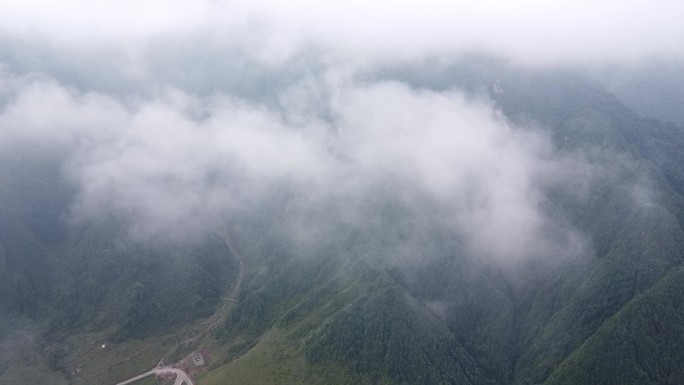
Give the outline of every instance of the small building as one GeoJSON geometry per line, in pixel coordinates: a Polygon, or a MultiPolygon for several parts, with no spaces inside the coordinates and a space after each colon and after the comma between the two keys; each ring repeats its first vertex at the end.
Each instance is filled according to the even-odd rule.
{"type": "Polygon", "coordinates": [[[197,355],[192,357],[193,363],[194,361],[195,366],[203,366],[205,363],[203,358],[201,354],[199,354],[197,355]]]}

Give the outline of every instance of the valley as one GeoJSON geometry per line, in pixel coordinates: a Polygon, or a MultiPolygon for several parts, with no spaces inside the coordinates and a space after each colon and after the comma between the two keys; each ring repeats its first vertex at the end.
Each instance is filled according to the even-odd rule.
{"type": "Polygon", "coordinates": [[[586,4],[528,2],[352,4],[341,2],[283,4],[213,0],[159,2],[65,0],[53,3],[0,2],[0,385],[560,385],[591,384],[678,385],[684,383],[684,132],[682,108],[684,56],[678,36],[684,36],[684,26],[673,15],[684,14],[684,7],[675,1],[586,4]]]}

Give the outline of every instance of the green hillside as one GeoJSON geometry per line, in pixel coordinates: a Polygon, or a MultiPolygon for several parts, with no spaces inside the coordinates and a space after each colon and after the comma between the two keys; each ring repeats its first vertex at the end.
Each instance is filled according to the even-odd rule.
{"type": "Polygon", "coordinates": [[[543,186],[542,211],[555,221],[541,232],[550,246],[507,264],[471,248],[431,197],[387,175],[355,201],[343,194],[313,199],[314,192],[284,183],[226,219],[212,233],[189,242],[131,237],[126,223],[115,217],[69,223],[66,213],[74,195],[50,154],[34,154],[33,162],[2,158],[0,194],[0,383],[112,384],[150,369],[160,361],[174,363],[197,351],[206,356],[206,366],[192,369],[196,385],[243,384],[447,384],[519,385],[536,384],[682,384],[684,375],[684,130],[672,124],[640,117],[585,75],[566,70],[524,69],[496,60],[473,56],[429,72],[421,65],[388,68],[366,77],[402,81],[419,90],[461,89],[500,107],[513,131],[532,125],[550,141],[547,157],[583,166],[563,168],[574,177],[554,178],[543,186]],[[498,96],[490,91],[494,80],[504,91],[498,96]]]}

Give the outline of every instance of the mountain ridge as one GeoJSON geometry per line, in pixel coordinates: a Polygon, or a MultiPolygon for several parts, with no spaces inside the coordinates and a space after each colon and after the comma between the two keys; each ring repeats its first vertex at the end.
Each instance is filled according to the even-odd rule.
{"type": "MultiPolygon", "coordinates": [[[[349,203],[342,200],[327,202],[325,222],[317,222],[315,231],[292,238],[292,224],[316,218],[296,192],[278,191],[264,203],[226,219],[226,230],[246,260],[241,289],[236,298],[223,299],[237,279],[235,255],[216,235],[185,245],[156,240],[146,243],[129,240],[122,224],[108,218],[99,223],[82,223],[52,237],[29,223],[58,223],[63,213],[38,210],[28,214],[3,207],[30,207],[9,199],[1,204],[0,272],[8,276],[0,287],[4,316],[14,311],[32,317],[45,334],[36,335],[35,360],[45,363],[68,384],[110,383],[141,371],[171,348],[170,360],[178,360],[195,351],[209,351],[212,358],[206,370],[197,377],[196,384],[220,384],[228,378],[246,383],[282,383],[455,384],[519,384],[610,383],[618,378],[637,384],[678,383],[684,374],[674,369],[683,358],[677,320],[683,318],[681,283],[684,258],[684,158],[684,134],[673,125],[639,117],[609,94],[578,75],[564,71],[524,70],[488,60],[472,59],[428,76],[442,88],[464,87],[477,94],[498,80],[504,94],[494,97],[515,130],[531,121],[549,136],[553,154],[578,154],[588,171],[578,170],[579,177],[545,185],[544,212],[582,233],[583,240],[569,243],[566,232],[549,227],[549,239],[575,247],[505,265],[469,247],[463,236],[448,228],[431,198],[417,194],[408,200],[393,193],[402,186],[390,180],[363,202],[364,221],[354,222],[341,215],[349,203]],[[179,346],[218,311],[225,311],[225,320],[216,333],[179,346]],[[636,350],[633,357],[617,354],[630,347],[614,346],[611,341],[629,341],[655,352],[665,351],[666,357],[648,366],[647,354],[636,350]],[[43,288],[26,299],[18,297],[28,292],[13,285],[43,288]],[[657,322],[644,309],[659,309],[666,321],[657,322]],[[250,380],[244,367],[266,371],[250,380]],[[25,266],[13,265],[11,254],[22,255],[25,266]],[[97,351],[91,337],[113,347],[97,351]],[[665,338],[655,341],[637,325],[665,338]],[[630,363],[637,363],[640,369],[617,371],[630,363]],[[610,357],[614,367],[606,367],[602,357],[610,357]],[[294,202],[284,214],[283,201],[294,202]],[[97,352],[82,360],[81,356],[92,349],[97,352]],[[113,362],[124,359],[126,368],[113,362]],[[629,332],[620,334],[624,324],[629,332]]],[[[10,381],[6,375],[22,365],[13,356],[0,364],[0,381],[10,381]]],[[[419,79],[399,70],[400,77],[413,87],[421,87],[419,79]]],[[[25,174],[20,167],[2,179],[15,180],[25,174]]],[[[24,196],[30,202],[52,192],[48,189],[38,190],[38,197],[24,196]]],[[[0,333],[0,345],[9,340],[0,333]]]]}

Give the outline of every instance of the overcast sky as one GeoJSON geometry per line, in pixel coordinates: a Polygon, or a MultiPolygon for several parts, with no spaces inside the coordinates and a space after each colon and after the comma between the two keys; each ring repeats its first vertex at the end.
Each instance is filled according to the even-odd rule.
{"type": "Polygon", "coordinates": [[[337,49],[362,57],[413,56],[429,53],[458,53],[470,50],[482,50],[527,62],[615,60],[632,60],[650,56],[683,58],[684,50],[682,43],[684,3],[674,0],[544,1],[540,0],[422,1],[334,1],[319,2],[298,0],[288,1],[153,0],[141,1],[124,0],[118,1],[96,0],[47,1],[27,0],[0,4],[0,30],[6,35],[45,39],[58,44],[96,44],[106,41],[117,44],[135,44],[164,35],[186,34],[195,31],[207,31],[216,36],[250,45],[266,60],[281,60],[307,44],[337,49]]]}
{"type": "Polygon", "coordinates": [[[25,0],[18,2],[7,1],[0,4],[0,30],[5,35],[48,40],[56,44],[99,44],[107,42],[134,46],[148,39],[204,31],[215,37],[249,45],[266,60],[279,61],[306,45],[316,45],[365,58],[423,55],[427,53],[458,53],[470,50],[483,50],[525,62],[619,60],[632,60],[654,55],[681,58],[684,54],[682,39],[684,35],[684,3],[674,0],[605,0],[545,1],[541,0],[419,1],[399,1],[393,2],[352,0],[319,2],[298,0],[288,1],[155,0],[139,1],[78,0],[62,1],[25,0]]]}

